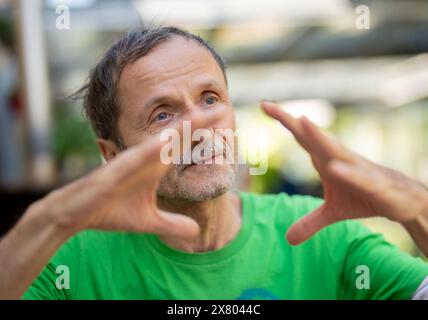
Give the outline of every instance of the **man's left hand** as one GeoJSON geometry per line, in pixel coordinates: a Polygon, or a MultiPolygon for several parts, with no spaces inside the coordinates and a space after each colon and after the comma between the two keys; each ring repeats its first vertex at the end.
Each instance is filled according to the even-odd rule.
{"type": "Polygon", "coordinates": [[[323,185],[325,202],[321,206],[292,225],[287,233],[287,239],[290,244],[297,245],[308,239],[321,229],[336,222],[344,220],[377,216],[381,216],[403,224],[411,224],[422,216],[428,214],[428,191],[419,183],[398,172],[376,164],[344,147],[333,137],[322,131],[308,119],[304,117],[296,118],[281,110],[279,106],[271,102],[263,101],[262,108],[268,115],[282,123],[294,136],[298,142],[309,154],[314,165],[320,176],[323,185]]]}

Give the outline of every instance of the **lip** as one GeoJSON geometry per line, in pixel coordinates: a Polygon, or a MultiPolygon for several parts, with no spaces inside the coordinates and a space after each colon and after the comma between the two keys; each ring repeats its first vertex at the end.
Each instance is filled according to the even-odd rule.
{"type": "Polygon", "coordinates": [[[215,158],[219,156],[222,156],[222,154],[214,154],[212,157],[205,160],[199,163],[193,163],[193,162],[189,165],[186,166],[183,170],[183,171],[190,167],[192,167],[196,165],[208,165],[215,164],[214,161],[215,158]],[[212,163],[206,163],[210,161],[212,163]]]}
{"type": "Polygon", "coordinates": [[[210,157],[211,158],[206,159],[199,163],[193,163],[196,164],[215,164],[215,158],[218,157],[223,156],[223,154],[219,153],[217,154],[215,154],[210,157]],[[206,163],[209,162],[211,163],[206,163]]]}

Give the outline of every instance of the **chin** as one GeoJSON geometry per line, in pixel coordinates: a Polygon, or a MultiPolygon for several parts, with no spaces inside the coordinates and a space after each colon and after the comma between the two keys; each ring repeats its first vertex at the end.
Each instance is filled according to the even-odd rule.
{"type": "Polygon", "coordinates": [[[217,185],[215,186],[212,185],[208,186],[195,186],[195,189],[190,186],[182,196],[181,199],[183,200],[200,202],[201,201],[205,201],[214,199],[222,195],[228,191],[230,189],[226,186],[222,185],[217,185]]]}
{"type": "Polygon", "coordinates": [[[174,181],[176,183],[168,183],[168,186],[161,186],[160,190],[158,190],[158,194],[164,197],[172,199],[191,201],[204,201],[213,199],[220,196],[230,190],[234,182],[236,172],[233,166],[229,165],[215,165],[204,164],[200,165],[193,165],[180,172],[178,179],[174,181]]]}

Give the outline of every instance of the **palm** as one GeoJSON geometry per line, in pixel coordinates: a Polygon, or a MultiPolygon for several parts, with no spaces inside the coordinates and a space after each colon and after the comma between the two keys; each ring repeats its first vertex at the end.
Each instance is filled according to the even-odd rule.
{"type": "Polygon", "coordinates": [[[359,193],[348,190],[344,192],[346,185],[341,183],[335,183],[332,181],[327,182],[323,180],[324,197],[325,201],[322,207],[323,212],[327,215],[331,215],[331,221],[337,221],[375,216],[379,215],[378,211],[382,212],[383,210],[373,204],[378,202],[371,198],[367,198],[359,193]]]}
{"type": "Polygon", "coordinates": [[[418,208],[420,202],[419,199],[425,196],[425,191],[423,186],[418,184],[401,174],[390,169],[377,165],[359,157],[359,164],[356,164],[352,175],[348,176],[343,176],[332,174],[331,170],[324,171],[318,168],[323,184],[325,196],[325,201],[324,212],[330,212],[338,221],[346,219],[360,218],[378,216],[384,216],[394,221],[401,222],[406,222],[414,217],[409,213],[421,211],[424,208],[418,208]]]}
{"type": "Polygon", "coordinates": [[[125,194],[119,193],[112,195],[113,199],[103,206],[97,219],[96,224],[99,229],[114,230],[141,231],[139,232],[150,231],[150,225],[156,216],[158,209],[154,200],[154,191],[146,188],[143,188],[134,190],[129,194],[125,194]]]}
{"type": "Polygon", "coordinates": [[[349,184],[332,176],[325,165],[320,165],[315,161],[313,159],[314,167],[316,168],[320,175],[323,187],[325,201],[320,210],[322,210],[324,215],[329,215],[331,220],[338,221],[379,215],[377,210],[379,210],[378,206],[374,206],[371,200],[373,198],[377,199],[382,197],[382,193],[376,190],[371,193],[371,197],[367,197],[362,190],[350,188],[349,184]]]}

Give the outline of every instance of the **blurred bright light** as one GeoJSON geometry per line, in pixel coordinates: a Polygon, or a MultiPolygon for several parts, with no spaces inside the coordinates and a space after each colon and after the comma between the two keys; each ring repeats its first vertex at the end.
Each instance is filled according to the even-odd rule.
{"type": "Polygon", "coordinates": [[[333,105],[329,102],[325,100],[319,99],[310,99],[306,100],[293,100],[280,103],[284,111],[285,111],[296,117],[306,116],[306,117],[319,126],[324,127],[328,127],[334,122],[336,115],[336,111],[333,105]]]}
{"type": "Polygon", "coordinates": [[[69,7],[78,8],[86,8],[92,6],[96,3],[96,0],[46,0],[46,5],[50,7],[56,7],[60,5],[65,5],[69,7]]]}
{"type": "Polygon", "coordinates": [[[230,0],[136,0],[135,4],[143,20],[154,23],[191,24],[197,24],[203,26],[208,26],[219,25],[231,22],[235,23],[245,21],[270,17],[275,17],[287,22],[296,24],[308,22],[323,23],[338,23],[349,18],[353,14],[352,7],[348,1],[342,0],[230,0]]]}
{"type": "Polygon", "coordinates": [[[397,63],[387,68],[387,77],[380,86],[379,95],[381,102],[390,107],[399,107],[428,97],[428,66],[428,52],[397,63]]]}

